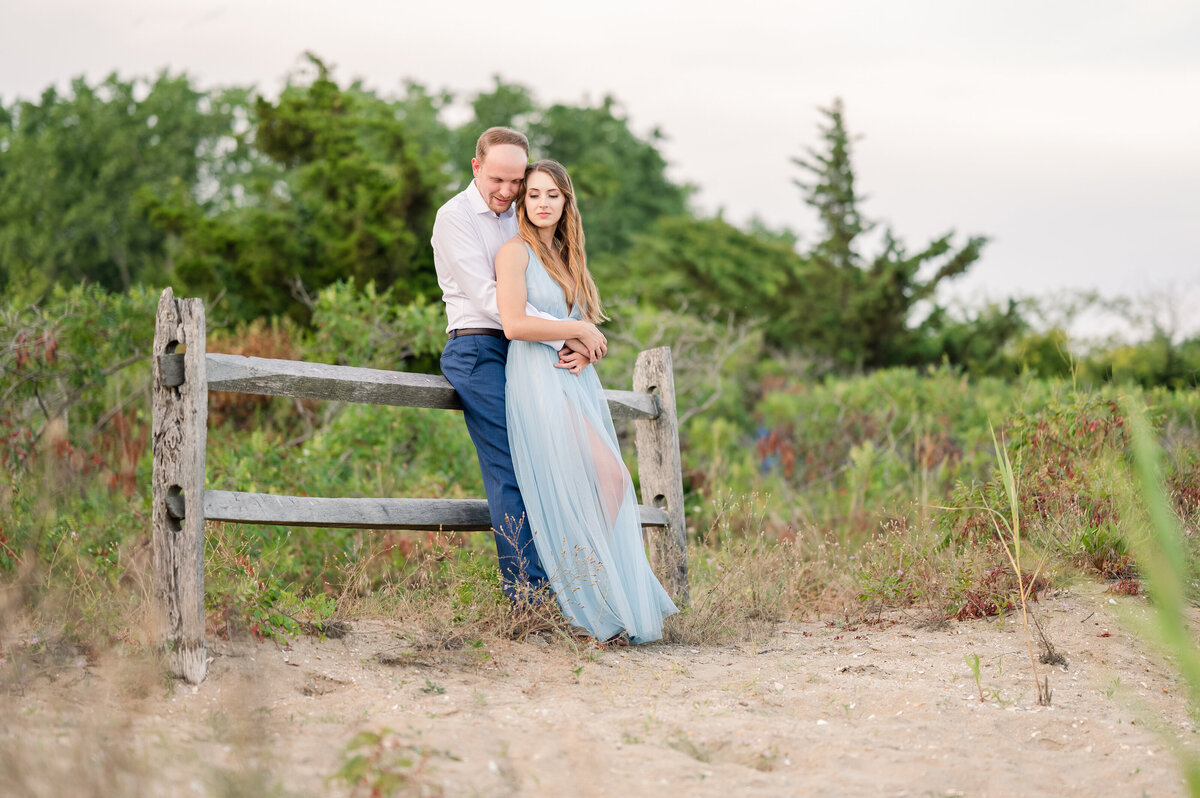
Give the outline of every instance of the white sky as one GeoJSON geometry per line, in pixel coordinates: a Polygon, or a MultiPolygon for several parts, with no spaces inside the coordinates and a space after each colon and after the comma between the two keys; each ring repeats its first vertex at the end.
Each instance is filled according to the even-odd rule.
{"type": "Polygon", "coordinates": [[[697,208],[741,222],[756,214],[772,225],[811,231],[815,223],[791,181],[798,173],[789,160],[817,142],[818,107],[842,97],[851,131],[862,134],[854,158],[868,214],[891,223],[913,250],[946,230],[989,235],[994,241],[954,293],[997,297],[1097,288],[1108,294],[1174,296],[1192,323],[1200,317],[1200,64],[1200,4],[1192,0],[1042,0],[850,0],[630,1],[530,0],[524,3],[277,0],[38,0],[0,0],[0,101],[32,97],[81,73],[94,81],[116,69],[123,77],[186,70],[204,87],[253,84],[273,95],[307,49],[335,65],[339,80],[361,79],[383,94],[398,92],[405,77],[461,96],[491,86],[493,74],[530,86],[540,101],[577,103],[613,94],[639,133],[661,128],[673,177],[698,185],[697,208]]]}

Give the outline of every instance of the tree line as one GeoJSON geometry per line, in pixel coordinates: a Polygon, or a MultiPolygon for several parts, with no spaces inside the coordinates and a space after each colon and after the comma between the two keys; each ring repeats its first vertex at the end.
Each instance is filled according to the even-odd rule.
{"type": "Polygon", "coordinates": [[[275,316],[309,324],[317,292],[336,281],[375,284],[395,302],[432,302],[439,296],[428,237],[437,207],[470,179],[469,162],[479,130],[505,124],[527,132],[535,156],[558,159],[572,171],[586,227],[589,260],[604,294],[636,307],[655,308],[757,330],[768,351],[805,356],[819,370],[862,370],[898,365],[950,364],[978,373],[1009,373],[1021,368],[1022,347],[1033,333],[1016,300],[958,314],[939,303],[937,288],[970,270],[986,249],[986,236],[946,234],[911,248],[898,232],[864,216],[853,164],[853,140],[839,99],[822,110],[819,139],[793,161],[797,189],[821,222],[813,241],[755,223],[742,227],[699,213],[688,204],[693,188],[668,178],[660,131],[636,134],[613,97],[579,105],[539,103],[528,88],[496,78],[491,89],[464,98],[470,114],[458,125],[446,121],[456,96],[409,81],[395,97],[353,83],[341,84],[321,58],[311,54],[274,99],[244,86],[201,91],[185,73],[124,80],[115,74],[95,84],[76,78],[65,93],[49,88],[36,100],[0,104],[0,294],[7,303],[34,303],[55,285],[95,284],[111,291],[170,284],[180,293],[204,297],[216,319],[236,322],[275,316]]]}

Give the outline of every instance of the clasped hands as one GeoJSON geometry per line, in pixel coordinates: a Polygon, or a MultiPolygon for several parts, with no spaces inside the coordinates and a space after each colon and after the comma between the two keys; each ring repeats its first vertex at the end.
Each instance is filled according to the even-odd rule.
{"type": "Polygon", "coordinates": [[[584,329],[578,337],[567,339],[559,352],[560,360],[554,365],[558,368],[564,368],[576,375],[580,374],[584,368],[605,356],[607,352],[607,340],[603,333],[593,324],[584,321],[584,329]]]}

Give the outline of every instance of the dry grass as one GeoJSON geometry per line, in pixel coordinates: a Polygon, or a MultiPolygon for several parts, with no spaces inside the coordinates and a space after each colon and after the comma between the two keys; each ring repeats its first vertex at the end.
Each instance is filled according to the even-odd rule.
{"type": "MultiPolygon", "coordinates": [[[[663,640],[667,643],[702,646],[766,639],[781,620],[808,615],[840,615],[853,613],[858,602],[848,567],[854,561],[817,529],[809,528],[770,540],[765,534],[730,534],[724,529],[700,537],[710,543],[693,543],[689,552],[690,603],[665,621],[663,640]]],[[[337,601],[339,619],[386,617],[411,630],[398,645],[399,658],[427,662],[436,651],[461,660],[464,648],[488,648],[494,640],[523,640],[535,634],[577,652],[595,643],[574,633],[550,594],[538,596],[518,610],[499,590],[494,551],[487,548],[430,550],[401,574],[380,576],[375,560],[388,556],[385,548],[372,549],[348,570],[340,581],[345,586],[337,601]]],[[[761,518],[738,521],[739,513],[753,512],[758,503],[748,496],[722,516],[729,523],[762,523],[761,518]]]]}
{"type": "Polygon", "coordinates": [[[195,792],[215,796],[262,796],[283,794],[266,716],[251,694],[229,696],[218,708],[202,712],[202,732],[177,733],[172,723],[156,724],[154,718],[170,706],[165,701],[177,686],[167,678],[158,660],[141,649],[109,652],[96,667],[61,668],[38,677],[29,687],[40,688],[38,681],[48,680],[50,689],[40,689],[19,704],[0,701],[0,783],[7,798],[35,798],[133,796],[164,796],[195,792]]]}
{"type": "Polygon", "coordinates": [[[17,797],[152,795],[156,776],[153,758],[127,744],[133,719],[129,712],[96,711],[112,696],[122,707],[166,693],[172,687],[160,660],[149,646],[124,642],[141,621],[141,604],[122,595],[103,609],[103,617],[117,622],[110,628],[88,626],[82,619],[95,616],[95,606],[81,604],[77,586],[47,589],[44,581],[27,568],[16,578],[0,586],[0,784],[4,795],[17,797]],[[92,686],[96,670],[103,668],[109,675],[101,695],[92,686]]]}
{"type": "Polygon", "coordinates": [[[148,593],[141,588],[142,580],[121,581],[122,588],[101,576],[80,567],[62,568],[57,579],[49,569],[36,567],[26,560],[15,577],[0,582],[0,694],[24,691],[26,685],[41,679],[53,681],[92,665],[114,649],[152,652],[147,645],[150,639],[147,614],[148,593]]]}
{"type": "Polygon", "coordinates": [[[37,716],[23,716],[0,710],[0,781],[4,786],[4,794],[16,798],[58,798],[67,794],[84,798],[107,798],[111,796],[138,796],[151,794],[150,786],[154,776],[152,763],[124,743],[130,728],[130,718],[124,717],[98,723],[89,721],[48,731],[37,716]]]}
{"type": "Polygon", "coordinates": [[[702,646],[770,638],[777,623],[795,617],[845,614],[856,603],[849,575],[837,560],[834,549],[816,529],[810,529],[792,539],[770,541],[762,534],[729,542],[717,547],[695,547],[691,554],[691,604],[667,621],[664,636],[666,642],[702,646]]]}
{"type": "Polygon", "coordinates": [[[257,796],[281,794],[270,761],[269,741],[250,695],[227,702],[228,709],[206,713],[206,738],[176,737],[170,724],[159,734],[145,734],[145,714],[160,714],[175,691],[183,688],[171,677],[151,640],[146,621],[146,596],[113,590],[102,608],[85,599],[100,585],[80,586],[81,573],[70,583],[48,583],[45,575],[26,568],[19,576],[0,585],[0,782],[2,795],[25,798],[176,795],[202,786],[204,794],[219,796],[257,796]],[[88,625],[99,617],[109,625],[88,625]]]}

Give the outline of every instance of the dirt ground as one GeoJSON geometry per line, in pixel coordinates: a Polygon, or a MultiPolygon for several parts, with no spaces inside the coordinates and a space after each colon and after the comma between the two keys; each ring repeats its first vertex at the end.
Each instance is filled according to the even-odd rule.
{"type": "Polygon", "coordinates": [[[1042,624],[1067,665],[1039,667],[1054,693],[1051,707],[1037,707],[1024,636],[1016,617],[924,626],[898,614],[880,624],[851,626],[823,621],[784,624],[767,642],[703,648],[673,645],[601,650],[549,635],[486,646],[433,647],[386,620],[359,621],[342,640],[299,638],[286,647],[273,642],[212,643],[209,676],[202,685],[166,684],[150,664],[114,654],[36,677],[14,692],[0,694],[0,792],[9,795],[349,795],[352,787],[332,776],[362,753],[361,772],[385,794],[468,796],[723,796],[863,795],[976,796],[1059,795],[1170,796],[1186,793],[1171,745],[1195,746],[1194,726],[1184,709],[1183,686],[1165,661],[1142,644],[1118,615],[1146,616],[1145,599],[1107,596],[1098,586],[1084,585],[1054,594],[1038,606],[1042,624]],[[979,655],[979,686],[965,658],[979,655]]]}

